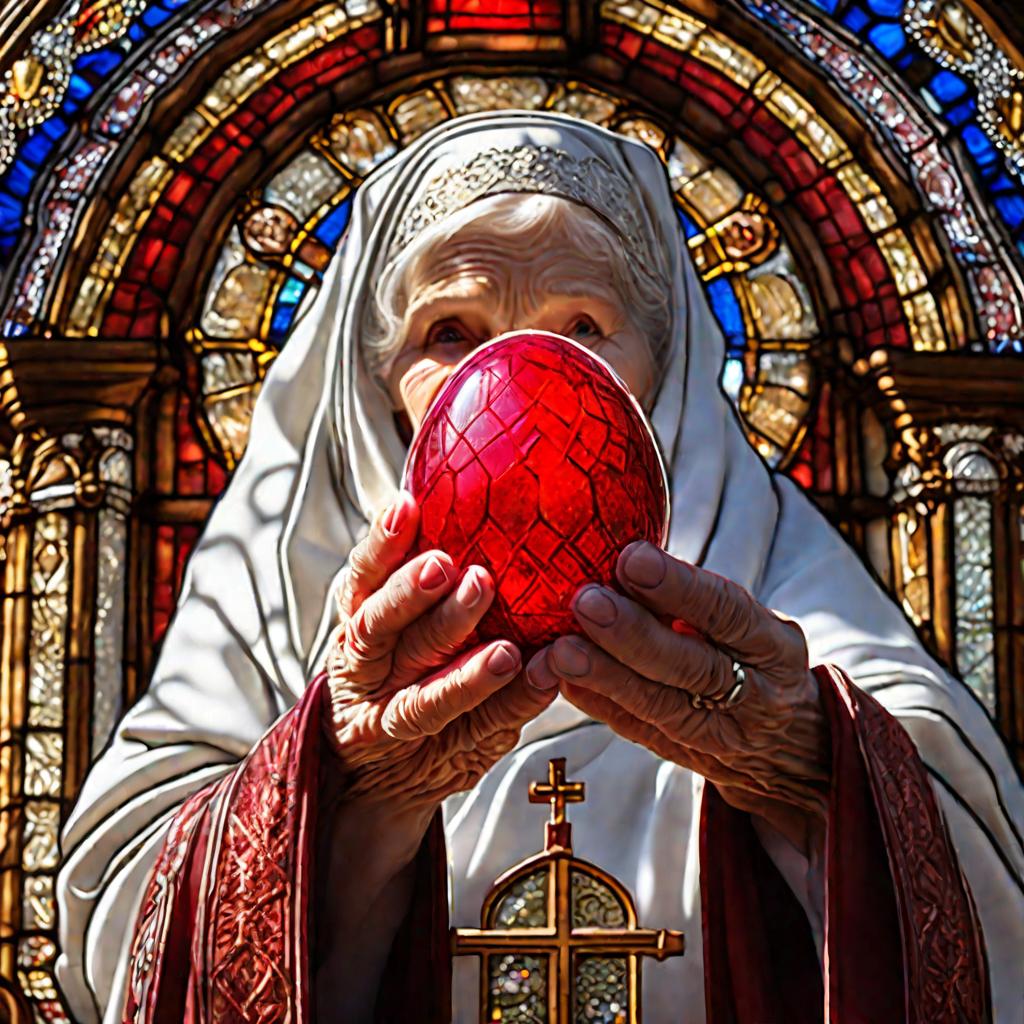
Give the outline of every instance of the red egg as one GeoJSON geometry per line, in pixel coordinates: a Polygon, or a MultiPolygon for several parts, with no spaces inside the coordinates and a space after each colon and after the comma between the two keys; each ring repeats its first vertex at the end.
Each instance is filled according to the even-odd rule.
{"type": "Polygon", "coordinates": [[[641,539],[662,545],[669,517],[665,471],[647,420],[629,390],[602,360],[566,337],[540,332],[518,332],[498,338],[470,354],[441,389],[413,441],[405,465],[404,484],[421,506],[421,524],[417,550],[442,549],[463,568],[476,563],[489,569],[496,582],[496,598],[477,630],[482,639],[506,638],[530,650],[578,629],[569,606],[575,591],[586,582],[613,583],[616,560],[625,544],[641,539]]]}

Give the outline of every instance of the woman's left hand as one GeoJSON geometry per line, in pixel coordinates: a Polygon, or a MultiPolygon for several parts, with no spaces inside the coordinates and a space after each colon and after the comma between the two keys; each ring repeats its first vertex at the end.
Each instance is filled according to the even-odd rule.
{"type": "Polygon", "coordinates": [[[566,636],[538,652],[526,670],[532,684],[546,690],[558,685],[573,704],[630,740],[713,781],[729,804],[762,816],[800,846],[806,846],[810,832],[818,833],[826,811],[829,773],[829,734],[815,676],[809,670],[806,641],[798,625],[759,605],[745,589],[721,576],[676,559],[648,542],[629,544],[618,560],[616,575],[629,597],[595,584],[580,589],[572,606],[585,637],[566,636]],[[731,706],[723,702],[738,684],[734,664],[742,665],[745,682],[731,706]],[[675,620],[688,625],[681,633],[663,623],[675,620]]]}

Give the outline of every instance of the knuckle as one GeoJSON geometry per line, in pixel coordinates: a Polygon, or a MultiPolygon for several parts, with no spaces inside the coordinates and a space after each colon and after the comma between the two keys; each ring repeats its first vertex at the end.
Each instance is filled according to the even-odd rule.
{"type": "Polygon", "coordinates": [[[423,734],[419,726],[415,694],[409,690],[403,690],[395,695],[386,705],[381,717],[381,730],[390,738],[396,740],[408,740],[423,734]]]}
{"type": "Polygon", "coordinates": [[[349,556],[349,582],[351,583],[352,577],[358,577],[366,575],[371,567],[371,558],[367,539],[363,539],[353,548],[349,556]]]}
{"type": "Polygon", "coordinates": [[[358,609],[348,621],[346,631],[346,644],[353,653],[363,656],[367,655],[372,651],[373,637],[373,627],[370,614],[365,605],[358,609]]]}

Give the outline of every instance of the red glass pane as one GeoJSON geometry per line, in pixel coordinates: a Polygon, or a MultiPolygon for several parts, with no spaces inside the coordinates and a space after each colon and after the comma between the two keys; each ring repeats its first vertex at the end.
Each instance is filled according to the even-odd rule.
{"type": "Polygon", "coordinates": [[[557,32],[563,29],[563,12],[561,3],[556,0],[429,0],[427,28],[429,33],[454,32],[557,32]]]}

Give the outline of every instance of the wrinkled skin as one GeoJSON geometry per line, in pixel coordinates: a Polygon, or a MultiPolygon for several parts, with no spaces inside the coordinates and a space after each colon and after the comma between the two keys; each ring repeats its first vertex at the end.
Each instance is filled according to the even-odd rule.
{"type": "MultiPolygon", "coordinates": [[[[464,641],[493,598],[493,584],[483,567],[468,567],[463,582],[456,581],[451,560],[441,552],[425,553],[404,566],[418,514],[409,495],[399,499],[403,524],[388,535],[383,516],[354,552],[341,604],[343,624],[331,663],[331,738],[345,766],[351,795],[386,797],[402,807],[436,806],[445,795],[470,787],[516,740],[523,725],[559,693],[630,740],[715,782],[732,805],[761,815],[803,849],[820,840],[827,787],[828,734],[800,628],[758,604],[743,588],[648,546],[626,548],[616,570],[628,597],[600,587],[583,587],[572,604],[582,635],[562,638],[533,657],[527,673],[520,673],[519,651],[507,641],[463,651],[464,641]],[[748,678],[741,703],[727,710],[693,707],[691,695],[722,696],[733,687],[732,658],[744,664],[748,678]],[[430,563],[443,568],[447,578],[433,590],[423,588],[422,574],[430,563]],[[487,660],[501,648],[514,660],[503,676],[487,668],[487,660]],[[483,596],[470,608],[459,596],[468,579],[478,582],[483,596]],[[693,627],[685,636],[662,624],[675,618],[693,627]]],[[[651,352],[625,305],[595,274],[592,264],[554,231],[535,245],[527,262],[505,260],[502,245],[482,236],[449,238],[412,280],[399,352],[388,368],[387,385],[398,413],[417,428],[430,403],[462,358],[490,338],[513,329],[540,329],[566,334],[605,357],[642,401],[649,402],[656,374],[651,352]]]]}
{"type": "Polygon", "coordinates": [[[466,648],[467,639],[494,599],[494,583],[484,568],[472,566],[460,577],[450,557],[441,551],[427,552],[405,561],[418,529],[419,511],[409,495],[404,494],[374,522],[366,539],[353,549],[339,601],[342,620],[329,658],[330,741],[342,765],[348,798],[398,802],[402,807],[431,809],[450,794],[471,788],[492,765],[515,745],[521,727],[551,702],[555,695],[527,684],[517,647],[501,641],[466,648]]]}
{"type": "Polygon", "coordinates": [[[722,577],[678,559],[643,541],[624,549],[615,571],[628,596],[595,584],[579,589],[572,606],[583,635],[560,638],[533,657],[527,671],[532,683],[542,689],[560,688],[571,702],[628,739],[715,782],[728,802],[743,810],[757,812],[804,851],[818,839],[826,805],[829,754],[826,727],[815,678],[809,670],[806,642],[798,625],[763,607],[743,588],[722,577]],[[713,699],[725,697],[734,687],[733,660],[743,664],[747,680],[738,703],[728,709],[694,706],[693,695],[713,699]],[[680,624],[674,629],[663,623],[674,620],[680,624]]]}

